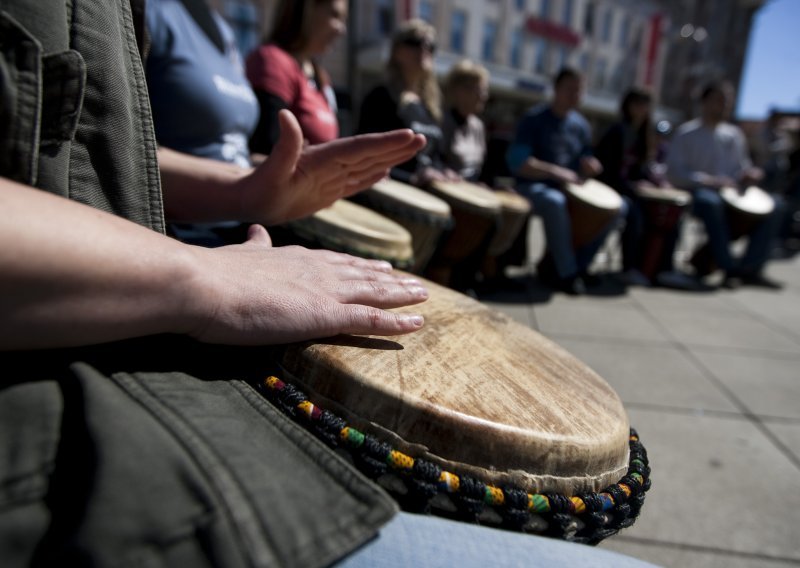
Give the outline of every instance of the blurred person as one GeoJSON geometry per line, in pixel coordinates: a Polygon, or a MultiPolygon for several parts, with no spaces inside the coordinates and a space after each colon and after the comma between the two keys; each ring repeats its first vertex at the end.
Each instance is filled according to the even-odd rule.
{"type": "MultiPolygon", "coordinates": [[[[699,96],[700,116],[679,126],[671,141],[667,161],[668,179],[677,187],[691,191],[693,198],[692,213],[703,222],[708,238],[711,256],[715,265],[724,272],[723,284],[730,287],[746,284],[776,288],[779,284],[767,278],[763,272],[771,251],[772,243],[778,233],[783,209],[782,199],[777,198],[773,212],[760,222],[748,236],[747,250],[741,259],[733,259],[730,249],[730,229],[725,203],[720,195],[720,190],[726,187],[743,188],[763,181],[763,170],[754,166],[750,158],[745,137],[739,128],[727,121],[732,108],[734,89],[728,81],[714,81],[704,87],[699,96]]],[[[699,277],[706,276],[711,269],[698,260],[695,264],[699,277]]]]}
{"type": "Polygon", "coordinates": [[[618,191],[626,202],[628,210],[622,235],[622,251],[623,277],[628,284],[648,286],[654,283],[642,272],[645,261],[656,262],[655,282],[680,288],[694,288],[698,285],[690,276],[674,270],[673,257],[681,229],[679,220],[670,228],[665,236],[665,243],[658,260],[645,259],[644,240],[646,223],[652,222],[645,214],[646,205],[637,193],[637,187],[667,187],[662,172],[656,163],[658,151],[657,133],[651,119],[652,105],[652,95],[649,90],[637,87],[627,89],[620,102],[620,119],[609,127],[595,146],[595,154],[604,169],[598,179],[618,191]]]}
{"type": "Polygon", "coordinates": [[[577,110],[583,92],[583,78],[578,71],[565,67],[553,79],[554,94],[551,102],[534,107],[526,113],[517,125],[515,137],[507,152],[509,167],[517,179],[517,190],[531,201],[534,212],[542,218],[547,242],[547,251],[538,269],[539,276],[550,285],[569,294],[576,295],[586,293],[586,281],[592,282],[593,278],[587,272],[590,263],[610,232],[625,213],[624,209],[588,244],[578,250],[573,250],[571,221],[567,206],[567,198],[562,189],[564,183],[580,183],[582,179],[596,177],[604,170],[592,153],[590,125],[577,110]]]}
{"type": "Polygon", "coordinates": [[[423,188],[434,180],[460,180],[460,176],[444,163],[445,148],[442,126],[442,94],[433,67],[433,58],[436,48],[436,35],[434,27],[422,20],[413,19],[402,23],[393,35],[387,67],[387,83],[374,88],[365,97],[361,105],[357,131],[361,133],[390,131],[399,128],[409,128],[427,138],[426,147],[409,161],[392,169],[391,177],[423,188]]]}
{"type": "MultiPolygon", "coordinates": [[[[245,169],[252,166],[248,140],[256,125],[259,114],[258,103],[246,77],[233,32],[224,19],[203,0],[148,0],[145,13],[148,36],[150,40],[145,69],[156,136],[159,145],[181,152],[229,163],[245,169]]],[[[195,243],[215,246],[240,242],[246,238],[247,226],[234,221],[206,224],[171,224],[169,230],[181,239],[195,243]]]]}
{"type": "Polygon", "coordinates": [[[282,0],[277,7],[272,31],[264,43],[249,55],[246,62],[247,76],[255,91],[261,111],[257,127],[249,140],[251,151],[268,154],[279,137],[278,112],[287,108],[297,117],[307,143],[314,144],[332,140],[339,136],[336,96],[329,76],[318,60],[346,30],[348,4],[346,0],[282,0]]]}

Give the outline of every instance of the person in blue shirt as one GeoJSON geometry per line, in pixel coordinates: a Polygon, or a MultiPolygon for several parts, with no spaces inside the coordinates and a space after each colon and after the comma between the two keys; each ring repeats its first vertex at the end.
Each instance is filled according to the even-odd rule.
{"type": "Polygon", "coordinates": [[[554,79],[554,94],[551,102],[529,110],[517,125],[515,137],[507,152],[507,160],[510,170],[517,177],[517,190],[531,201],[535,212],[543,221],[548,251],[538,269],[539,277],[556,288],[573,295],[584,294],[589,275],[586,270],[608,234],[625,213],[624,206],[619,213],[593,241],[577,250],[573,250],[571,221],[567,206],[567,199],[561,188],[566,183],[579,183],[581,179],[595,177],[602,172],[602,165],[592,154],[591,128],[587,121],[576,109],[580,103],[583,87],[583,78],[575,69],[563,68],[554,79]]]}
{"type": "MultiPolygon", "coordinates": [[[[216,160],[247,169],[252,165],[248,141],[258,122],[260,110],[257,99],[244,72],[243,62],[237,47],[233,31],[222,17],[208,5],[207,0],[148,0],[145,13],[150,46],[146,61],[146,76],[157,141],[159,145],[179,152],[216,160]]],[[[243,241],[246,236],[246,226],[232,220],[210,224],[172,224],[169,228],[172,234],[188,242],[213,246],[243,241]]]]}

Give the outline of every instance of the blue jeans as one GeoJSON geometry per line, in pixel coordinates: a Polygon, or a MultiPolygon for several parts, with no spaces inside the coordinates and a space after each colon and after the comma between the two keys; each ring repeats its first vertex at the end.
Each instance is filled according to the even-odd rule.
{"type": "Polygon", "coordinates": [[[627,214],[627,206],[624,202],[620,212],[593,241],[577,250],[573,250],[571,221],[567,206],[567,198],[562,191],[543,181],[518,185],[517,190],[531,202],[534,214],[540,216],[543,222],[548,250],[553,258],[559,278],[568,278],[586,270],[609,234],[627,214]]]}
{"type": "Polygon", "coordinates": [[[785,205],[784,201],[780,197],[774,196],[776,202],[774,211],[757,226],[755,230],[748,236],[749,242],[744,256],[738,263],[734,262],[729,249],[730,238],[724,202],[716,190],[707,188],[698,188],[693,194],[692,213],[703,222],[707,235],[713,258],[719,268],[726,271],[737,268],[743,271],[755,273],[761,270],[769,257],[771,246],[779,231],[785,205]]]}
{"type": "Polygon", "coordinates": [[[335,565],[336,568],[404,568],[410,566],[423,566],[427,568],[469,568],[529,566],[544,568],[572,566],[584,568],[646,568],[654,565],[604,549],[527,534],[523,534],[430,516],[407,513],[399,513],[382,529],[377,537],[335,565]]]}

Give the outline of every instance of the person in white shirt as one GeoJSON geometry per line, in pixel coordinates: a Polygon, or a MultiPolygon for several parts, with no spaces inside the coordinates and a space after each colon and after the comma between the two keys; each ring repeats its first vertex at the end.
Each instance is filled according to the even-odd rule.
{"type": "MultiPolygon", "coordinates": [[[[691,191],[693,195],[692,213],[702,221],[705,227],[714,263],[725,273],[724,283],[729,286],[748,284],[775,287],[780,286],[763,275],[763,270],[770,253],[770,248],[779,228],[783,204],[777,201],[774,212],[760,222],[750,235],[746,252],[741,259],[734,259],[730,250],[729,227],[724,203],[719,192],[724,187],[744,187],[761,182],[764,172],[753,165],[744,135],[738,127],[726,121],[730,114],[734,93],[732,85],[724,80],[709,83],[702,91],[700,97],[700,116],[679,126],[672,140],[667,158],[667,174],[670,181],[677,187],[691,191]]],[[[697,275],[706,276],[701,269],[697,275]]]]}

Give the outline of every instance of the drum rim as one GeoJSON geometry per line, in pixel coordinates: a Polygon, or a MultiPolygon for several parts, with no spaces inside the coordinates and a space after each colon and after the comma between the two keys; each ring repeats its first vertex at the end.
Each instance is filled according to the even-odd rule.
{"type": "Polygon", "coordinates": [[[580,202],[584,205],[605,211],[611,211],[618,210],[622,207],[623,199],[621,195],[614,189],[610,186],[594,178],[589,178],[580,183],[572,183],[570,182],[564,183],[562,189],[566,193],[573,199],[580,202]],[[585,199],[583,190],[587,183],[602,189],[606,194],[615,203],[603,204],[602,206],[596,202],[585,199]]]}
{"type": "Polygon", "coordinates": [[[498,216],[501,209],[501,201],[495,196],[493,191],[472,182],[464,181],[455,182],[449,181],[433,181],[427,189],[438,197],[448,202],[452,208],[454,202],[458,202],[463,209],[482,213],[485,217],[498,216]],[[469,188],[468,190],[459,192],[458,185],[469,188]],[[465,199],[465,197],[474,197],[477,199],[465,199]]]}
{"type": "Polygon", "coordinates": [[[775,208],[775,200],[766,190],[756,185],[750,185],[745,188],[744,193],[740,193],[737,188],[730,186],[726,186],[721,188],[719,193],[722,200],[729,206],[735,209],[742,214],[758,217],[762,217],[767,216],[773,212],[775,208]],[[737,201],[733,194],[740,197],[744,197],[751,192],[755,192],[759,199],[763,197],[768,198],[768,207],[755,211],[742,209],[737,206],[737,201]]]}
{"type": "MultiPolygon", "coordinates": [[[[547,534],[578,542],[596,543],[633,524],[638,516],[651,485],[649,459],[635,429],[630,428],[628,469],[625,474],[615,483],[598,492],[583,492],[570,495],[558,493],[533,493],[506,483],[502,487],[481,481],[469,475],[451,473],[434,463],[405,454],[371,434],[358,431],[337,415],[314,404],[301,390],[273,375],[255,382],[255,388],[290,418],[302,424],[324,442],[333,448],[343,448],[356,458],[355,463],[362,470],[377,466],[412,480],[412,483],[425,484],[429,494],[432,490],[436,495],[427,495],[428,499],[441,495],[463,499],[481,510],[485,507],[501,509],[505,528],[523,531],[533,516],[541,516],[549,521],[547,534]],[[573,533],[558,516],[567,514],[584,520],[585,527],[573,533]],[[510,515],[516,517],[508,524],[510,515]]],[[[479,523],[479,512],[470,509],[463,520],[479,523]]],[[[425,504],[426,512],[430,512],[430,506],[425,504]]]]}
{"type": "Polygon", "coordinates": [[[443,199],[429,192],[414,186],[390,179],[384,179],[374,184],[359,194],[369,198],[373,201],[390,202],[398,205],[391,210],[410,209],[419,210],[421,215],[423,211],[431,217],[446,219],[450,219],[452,212],[450,205],[443,199]],[[394,186],[398,189],[400,193],[395,193],[392,188],[382,186],[388,184],[394,186]],[[411,197],[418,197],[423,203],[414,202],[411,197]]]}

